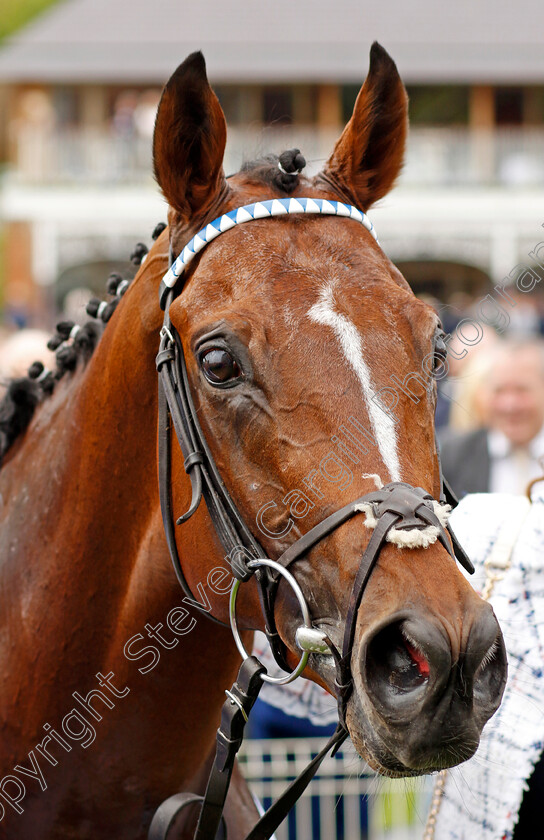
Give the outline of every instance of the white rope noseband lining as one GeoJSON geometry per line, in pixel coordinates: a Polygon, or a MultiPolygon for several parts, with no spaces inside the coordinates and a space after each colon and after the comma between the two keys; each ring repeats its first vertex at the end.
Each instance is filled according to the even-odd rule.
{"type": "MultiPolygon", "coordinates": [[[[400,548],[427,548],[436,542],[440,534],[439,529],[433,525],[429,525],[423,528],[401,529],[393,527],[387,532],[386,541],[396,545],[400,548]]],[[[451,506],[434,500],[432,501],[434,513],[445,529],[451,512],[451,506]]],[[[365,526],[373,530],[376,526],[378,521],[375,516],[374,510],[371,503],[359,503],[355,509],[362,512],[366,515],[365,526]]]]}
{"type": "Polygon", "coordinates": [[[288,198],[286,199],[272,199],[243,206],[218,217],[195,235],[184,248],[163,278],[164,285],[169,288],[174,287],[177,281],[193,258],[210,242],[222,233],[240,224],[259,219],[296,213],[301,214],[316,214],[340,216],[356,220],[364,226],[378,242],[375,230],[368,216],[362,211],[353,206],[341,202],[314,198],[288,198]]]}

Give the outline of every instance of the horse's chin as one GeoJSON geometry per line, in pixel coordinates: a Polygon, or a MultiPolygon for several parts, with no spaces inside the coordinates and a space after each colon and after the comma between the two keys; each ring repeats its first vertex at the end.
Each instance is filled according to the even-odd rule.
{"type": "MultiPolygon", "coordinates": [[[[384,733],[382,727],[372,722],[350,703],[346,715],[346,722],[354,748],[371,769],[383,776],[393,778],[414,777],[437,772],[449,768],[469,759],[475,753],[480,739],[467,739],[463,743],[449,744],[433,750],[431,744],[429,749],[410,756],[404,755],[405,747],[401,743],[403,733],[384,733]]],[[[414,723],[414,728],[419,725],[414,723]]]]}

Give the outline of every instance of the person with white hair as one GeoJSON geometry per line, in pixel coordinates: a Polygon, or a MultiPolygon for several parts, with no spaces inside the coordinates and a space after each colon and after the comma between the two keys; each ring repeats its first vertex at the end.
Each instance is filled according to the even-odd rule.
{"type": "Polygon", "coordinates": [[[508,339],[497,343],[492,349],[492,357],[479,388],[479,401],[483,416],[483,427],[460,434],[443,434],[441,440],[441,456],[444,473],[453,489],[460,498],[466,494],[479,492],[522,493],[527,484],[543,472],[538,459],[544,456],[544,342],[540,339],[508,339]]]}

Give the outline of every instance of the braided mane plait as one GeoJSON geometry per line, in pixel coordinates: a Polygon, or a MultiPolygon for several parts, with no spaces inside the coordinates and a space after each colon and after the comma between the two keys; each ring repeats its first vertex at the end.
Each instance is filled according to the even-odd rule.
{"type": "Polygon", "coordinates": [[[36,406],[40,400],[41,392],[40,385],[32,379],[18,378],[11,381],[5,395],[0,404],[0,461],[13,442],[26,428],[31,420],[36,406]]]}
{"type": "MultiPolygon", "coordinates": [[[[109,301],[91,300],[87,306],[87,313],[94,319],[80,326],[71,321],[60,321],[56,327],[56,332],[48,342],[46,347],[55,352],[56,362],[56,369],[52,371],[45,369],[43,363],[39,361],[33,363],[28,370],[28,376],[16,378],[9,382],[6,393],[0,402],[0,467],[4,457],[16,438],[26,430],[32,418],[37,405],[46,397],[52,393],[57,382],[67,373],[75,371],[79,358],[86,364],[90,358],[101,336],[105,323],[109,320],[120,300],[130,285],[131,280],[123,277],[117,273],[113,273],[108,277],[107,292],[113,299],[109,301]]],[[[129,258],[136,267],[142,263],[148,252],[148,247],[139,242],[129,258]]],[[[153,241],[157,239],[167,226],[161,222],[155,228],[152,234],[153,241]]]]}
{"type": "Polygon", "coordinates": [[[302,170],[306,165],[306,161],[299,149],[291,149],[284,152],[278,156],[274,155],[268,155],[260,159],[244,163],[240,172],[252,175],[259,181],[274,187],[279,191],[288,194],[292,193],[298,184],[298,178],[302,170]]]}

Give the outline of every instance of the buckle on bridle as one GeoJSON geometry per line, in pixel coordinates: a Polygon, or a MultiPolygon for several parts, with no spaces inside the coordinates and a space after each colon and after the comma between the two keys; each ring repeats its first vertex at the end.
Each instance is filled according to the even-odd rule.
{"type": "Polygon", "coordinates": [[[166,325],[161,326],[160,334],[159,332],[161,338],[166,339],[172,344],[176,343],[175,342],[174,338],[171,331],[170,330],[166,325]]]}

